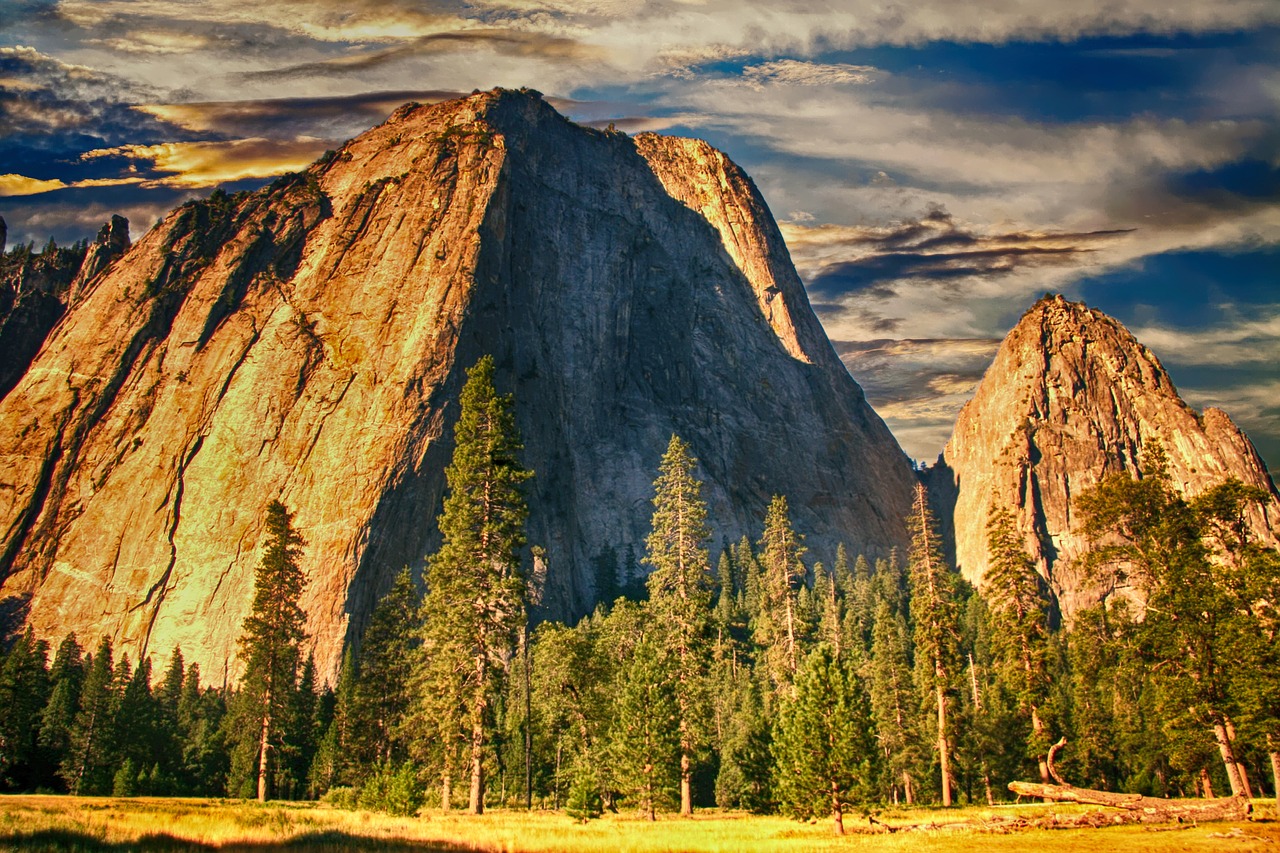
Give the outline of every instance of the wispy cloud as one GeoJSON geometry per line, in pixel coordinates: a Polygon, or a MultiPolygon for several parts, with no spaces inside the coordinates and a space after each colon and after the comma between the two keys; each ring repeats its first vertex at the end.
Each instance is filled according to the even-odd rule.
{"type": "Polygon", "coordinates": [[[840,63],[822,63],[783,59],[745,67],[741,75],[750,85],[760,88],[769,83],[776,84],[811,86],[827,86],[853,84],[866,84],[885,77],[886,73],[872,66],[840,63]]]}

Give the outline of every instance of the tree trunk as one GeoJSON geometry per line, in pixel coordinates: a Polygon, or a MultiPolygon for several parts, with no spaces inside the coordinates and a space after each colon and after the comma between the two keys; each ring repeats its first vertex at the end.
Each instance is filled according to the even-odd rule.
{"type": "Polygon", "coordinates": [[[1199,776],[1204,799],[1213,799],[1214,795],[1210,775],[1207,768],[1203,767],[1200,770],[1199,776]]]}
{"type": "Polygon", "coordinates": [[[691,762],[688,753],[682,751],[680,762],[680,769],[681,775],[680,782],[681,816],[692,816],[693,811],[691,793],[691,762]]]}
{"type": "Polygon", "coordinates": [[[1231,719],[1224,714],[1223,717],[1227,735],[1231,746],[1233,758],[1234,758],[1243,793],[1250,798],[1253,795],[1249,781],[1245,765],[1240,759],[1238,754],[1235,750],[1234,745],[1237,739],[1234,725],[1231,719]]]}
{"type": "Polygon", "coordinates": [[[1213,726],[1215,737],[1226,772],[1233,796],[1240,796],[1245,794],[1238,771],[1238,765],[1235,759],[1234,752],[1226,727],[1222,721],[1215,719],[1213,726]]]}
{"type": "Polygon", "coordinates": [[[257,784],[257,798],[259,802],[265,802],[267,798],[267,785],[269,754],[268,756],[271,717],[270,710],[270,692],[267,696],[267,708],[264,712],[261,727],[259,760],[257,784]]]}
{"type": "Polygon", "coordinates": [[[938,710],[938,738],[937,745],[939,750],[941,779],[942,801],[943,807],[950,807],[952,803],[949,752],[946,735],[947,715],[945,692],[940,682],[936,687],[936,698],[938,710]]]}
{"type": "Polygon", "coordinates": [[[1211,800],[1177,800],[1146,797],[1134,794],[1124,794],[1064,786],[1016,782],[1009,783],[1009,789],[1016,794],[1056,801],[1117,808],[1129,813],[1131,819],[1116,822],[1139,822],[1144,823],[1210,821],[1219,820],[1242,821],[1248,819],[1252,809],[1249,798],[1240,796],[1211,800]]]}
{"type": "MultiPolygon", "coordinates": [[[[1031,707],[1031,718],[1033,733],[1036,737],[1038,741],[1043,742],[1043,736],[1045,729],[1044,723],[1040,717],[1038,708],[1034,703],[1031,707]]],[[[1047,759],[1045,755],[1038,755],[1037,758],[1039,770],[1040,780],[1042,784],[1049,784],[1051,780],[1049,770],[1047,759]]]]}
{"type": "Polygon", "coordinates": [[[484,714],[486,703],[484,692],[486,682],[485,661],[482,653],[476,657],[476,674],[477,684],[472,715],[471,750],[470,758],[471,770],[471,777],[469,797],[469,810],[471,814],[478,815],[484,812],[484,769],[483,765],[485,732],[484,727],[484,714]]]}
{"type": "Polygon", "coordinates": [[[524,724],[524,765],[525,802],[526,810],[532,810],[532,754],[531,699],[531,658],[528,640],[528,629],[527,621],[521,630],[521,650],[524,664],[523,669],[523,684],[525,717],[524,724]]]}
{"type": "Polygon", "coordinates": [[[451,808],[452,793],[451,786],[451,775],[447,770],[442,774],[441,781],[441,807],[443,811],[448,812],[451,808]]]}
{"type": "Polygon", "coordinates": [[[843,836],[844,832],[842,806],[839,795],[839,790],[836,782],[831,781],[831,803],[834,835],[843,836]]]}
{"type": "Polygon", "coordinates": [[[1273,773],[1273,790],[1275,795],[1277,811],[1280,811],[1280,750],[1272,749],[1269,754],[1273,773]]]}
{"type": "Polygon", "coordinates": [[[914,794],[911,776],[908,771],[903,770],[903,774],[905,804],[909,806],[914,805],[914,794]]]}

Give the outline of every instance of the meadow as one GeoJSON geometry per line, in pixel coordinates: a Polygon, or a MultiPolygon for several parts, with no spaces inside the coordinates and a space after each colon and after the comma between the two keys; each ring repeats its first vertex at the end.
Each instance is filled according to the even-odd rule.
{"type": "Polygon", "coordinates": [[[496,810],[480,817],[427,811],[417,818],[398,818],[362,811],[347,811],[313,803],[253,802],[206,799],[82,798],[59,796],[0,796],[0,851],[273,851],[399,851],[419,853],[490,851],[505,853],[643,853],[757,851],[845,851],[935,853],[1043,850],[1065,853],[1106,850],[1120,853],[1276,850],[1280,835],[1274,804],[1258,803],[1254,822],[1151,827],[1131,826],[1076,830],[1025,830],[1003,833],[980,827],[985,820],[1078,814],[1081,807],[1033,804],[927,810],[885,810],[876,817],[891,827],[935,823],[937,828],[877,833],[865,817],[849,815],[846,837],[834,837],[827,822],[802,823],[786,819],[707,810],[688,820],[669,814],[652,823],[629,814],[613,815],[579,825],[560,812],[496,810]],[[967,823],[969,828],[946,828],[955,823],[967,823]]]}

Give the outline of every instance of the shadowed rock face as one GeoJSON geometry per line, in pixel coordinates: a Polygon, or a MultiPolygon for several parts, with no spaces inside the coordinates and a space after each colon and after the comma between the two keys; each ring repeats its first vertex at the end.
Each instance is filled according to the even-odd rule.
{"type": "Polygon", "coordinates": [[[770,495],[785,493],[816,557],[829,559],[837,541],[874,555],[900,544],[912,478],[908,462],[835,355],[810,309],[772,217],[749,179],[720,153],[698,141],[604,133],[572,125],[534,94],[496,91],[430,107],[408,106],[309,169],[253,194],[191,203],[173,212],[87,287],[0,409],[0,604],[24,614],[42,636],[111,634],[130,655],[166,655],[176,645],[213,680],[236,676],[235,641],[250,601],[266,503],[284,500],[306,539],[304,608],[318,667],[329,676],[396,571],[434,548],[456,404],[465,369],[486,352],[495,356],[500,390],[514,392],[531,481],[529,542],[547,549],[543,615],[571,617],[594,602],[593,565],[607,550],[642,555],[657,464],[672,432],[688,440],[701,463],[716,541],[756,537],[770,495]]]}
{"type": "Polygon", "coordinates": [[[1167,451],[1173,484],[1193,495],[1231,476],[1271,492],[1271,502],[1251,512],[1247,521],[1255,537],[1276,546],[1280,503],[1265,467],[1248,438],[1223,411],[1211,407],[1199,415],[1181,399],[1160,362],[1114,318],[1058,296],[1037,301],[1006,338],[971,401],[964,407],[944,452],[944,464],[931,476],[949,479],[954,486],[954,534],[957,564],[966,578],[980,584],[987,563],[986,524],[989,508],[998,503],[1014,511],[1028,548],[1067,616],[1097,600],[1098,591],[1088,587],[1076,563],[1085,545],[1071,500],[1110,473],[1136,471],[1144,446],[1157,438],[1167,451]]]}

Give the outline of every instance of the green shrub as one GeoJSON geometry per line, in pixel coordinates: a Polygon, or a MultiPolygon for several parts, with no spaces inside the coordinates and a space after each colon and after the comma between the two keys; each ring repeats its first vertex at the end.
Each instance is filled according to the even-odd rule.
{"type": "Polygon", "coordinates": [[[320,802],[343,810],[354,810],[359,807],[358,798],[360,793],[353,787],[338,786],[330,789],[321,797],[320,802]]]}
{"type": "Polygon", "coordinates": [[[410,763],[405,763],[397,769],[386,763],[366,780],[359,790],[358,807],[399,816],[414,816],[424,804],[424,793],[417,777],[416,768],[410,763]]]}

